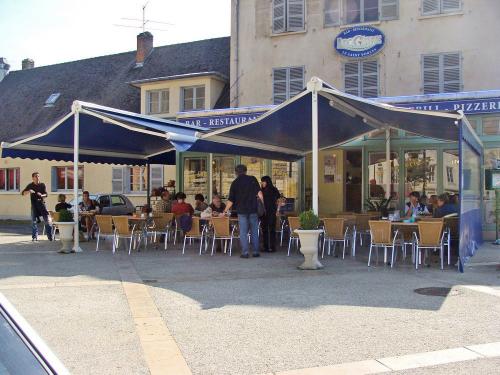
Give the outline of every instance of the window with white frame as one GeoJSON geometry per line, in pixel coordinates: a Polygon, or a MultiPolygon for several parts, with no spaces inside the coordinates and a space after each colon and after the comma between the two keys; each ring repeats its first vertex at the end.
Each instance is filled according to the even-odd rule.
{"type": "Polygon", "coordinates": [[[305,0],[273,0],[272,5],[272,29],[274,34],[287,32],[302,31],[305,27],[305,0]]]}
{"type": "Polygon", "coordinates": [[[5,192],[9,191],[16,192],[20,191],[20,168],[0,168],[0,192],[5,192]]]}
{"type": "Polygon", "coordinates": [[[353,24],[369,22],[375,22],[381,20],[393,20],[399,18],[399,0],[324,0],[324,26],[337,26],[343,24],[353,24]]]}
{"type": "Polygon", "coordinates": [[[365,60],[363,61],[352,61],[344,63],[344,88],[346,93],[362,97],[377,97],[379,94],[379,83],[378,60],[365,60]]]}
{"type": "Polygon", "coordinates": [[[462,86],[461,59],[461,55],[458,51],[451,53],[427,54],[422,56],[422,68],[423,90],[423,94],[449,93],[461,91],[462,86]]]}
{"type": "Polygon", "coordinates": [[[299,67],[295,67],[273,68],[273,104],[280,104],[296,95],[302,91],[304,87],[304,66],[299,67]]]}
{"type": "Polygon", "coordinates": [[[205,86],[194,86],[192,87],[185,87],[181,89],[182,99],[182,106],[181,111],[201,110],[205,110],[205,86]]]}
{"type": "MultiPolygon", "coordinates": [[[[112,192],[115,193],[142,194],[147,192],[147,182],[146,178],[147,174],[145,166],[128,166],[124,167],[112,167],[112,192]]],[[[151,188],[157,188],[163,186],[163,165],[150,165],[150,182],[151,188]]]]}
{"type": "Polygon", "coordinates": [[[169,113],[169,90],[150,90],[152,91],[147,91],[146,95],[147,101],[146,105],[147,109],[147,114],[154,114],[169,113]]]}
{"type": "Polygon", "coordinates": [[[456,12],[461,11],[462,7],[462,0],[421,0],[421,13],[423,16],[443,14],[456,12]]]}
{"type": "MultiPolygon", "coordinates": [[[[51,191],[62,191],[69,190],[73,189],[74,179],[74,171],[73,166],[64,166],[60,167],[52,167],[52,182],[51,191]]],[[[82,191],[84,184],[84,168],[79,166],[78,171],[78,188],[82,191]]]]}

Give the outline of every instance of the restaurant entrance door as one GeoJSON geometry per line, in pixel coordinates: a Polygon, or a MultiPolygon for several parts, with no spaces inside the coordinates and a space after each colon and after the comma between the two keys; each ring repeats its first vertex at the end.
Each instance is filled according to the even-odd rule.
{"type": "Polygon", "coordinates": [[[345,185],[345,210],[349,212],[361,212],[363,208],[362,195],[362,151],[359,150],[346,151],[345,177],[344,181],[345,185]]]}

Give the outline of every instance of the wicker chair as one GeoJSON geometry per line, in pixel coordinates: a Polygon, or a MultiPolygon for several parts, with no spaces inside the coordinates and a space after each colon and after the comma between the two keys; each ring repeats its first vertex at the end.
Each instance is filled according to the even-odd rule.
{"type": "Polygon", "coordinates": [[[386,253],[388,248],[392,248],[391,261],[391,269],[394,263],[396,246],[402,244],[397,241],[398,235],[398,230],[395,231],[393,236],[392,229],[392,223],[389,221],[371,220],[369,221],[370,233],[370,247],[368,261],[368,265],[370,268],[371,260],[371,256],[373,247],[377,248],[376,254],[378,263],[378,248],[383,247],[386,253]]]}
{"type": "Polygon", "coordinates": [[[158,216],[154,218],[152,227],[148,228],[147,227],[146,238],[153,237],[153,242],[157,243],[157,235],[165,235],[164,244],[164,250],[167,250],[168,242],[170,236],[174,214],[170,213],[157,213],[158,216]]]}
{"type": "Polygon", "coordinates": [[[363,236],[367,236],[369,238],[370,234],[370,230],[369,223],[370,220],[374,218],[372,214],[356,214],[355,217],[355,232],[360,242],[360,246],[363,246],[363,236]]]}
{"type": "Polygon", "coordinates": [[[295,230],[300,228],[300,222],[299,217],[288,217],[289,238],[288,251],[287,256],[290,256],[290,252],[292,243],[293,241],[295,243],[297,250],[299,246],[299,237],[297,233],[295,233],[295,230]]]}
{"type": "MultiPolygon", "coordinates": [[[[415,259],[415,269],[417,269],[420,262],[420,250],[428,251],[430,249],[440,250],[441,269],[444,269],[444,233],[443,229],[444,225],[444,221],[422,221],[421,219],[418,223],[419,234],[414,233],[416,250],[415,259]]],[[[425,253],[424,255],[424,261],[425,259],[425,253]]]]}
{"type": "Polygon", "coordinates": [[[129,255],[131,254],[131,250],[136,240],[140,239],[140,236],[143,230],[135,231],[135,224],[131,229],[130,227],[128,217],[124,216],[112,216],[113,223],[115,227],[114,236],[115,240],[113,242],[113,252],[114,254],[119,245],[119,238],[130,239],[129,250],[129,255]]]}
{"type": "Polygon", "coordinates": [[[345,258],[345,254],[346,244],[348,243],[349,229],[346,225],[346,218],[323,218],[324,232],[324,239],[322,249],[322,259],[324,256],[325,245],[328,241],[328,255],[330,255],[330,246],[333,241],[334,246],[333,250],[333,254],[335,254],[336,243],[339,242],[343,243],[343,252],[342,257],[345,258]]]}
{"type": "Polygon", "coordinates": [[[96,251],[99,251],[99,244],[101,236],[106,237],[112,237],[114,242],[115,240],[115,234],[113,228],[113,219],[111,215],[96,215],[95,220],[96,218],[97,228],[97,234],[96,251]]]}
{"type": "MultiPolygon", "coordinates": [[[[211,219],[212,232],[212,241],[211,256],[215,255],[214,254],[215,246],[215,240],[220,240],[224,242],[224,252],[226,252],[227,246],[227,241],[229,241],[229,256],[233,255],[232,254],[232,247],[233,239],[236,238],[234,234],[236,227],[231,228],[230,221],[228,217],[216,217],[211,219]]],[[[244,234],[239,233],[243,236],[244,234]]]]}
{"type": "Polygon", "coordinates": [[[185,232],[183,246],[182,253],[184,256],[187,239],[188,240],[189,239],[191,244],[191,240],[199,239],[200,242],[199,255],[201,255],[203,246],[203,242],[205,233],[205,226],[201,230],[200,223],[200,218],[198,217],[192,217],[192,225],[191,229],[187,232],[185,232]]]}

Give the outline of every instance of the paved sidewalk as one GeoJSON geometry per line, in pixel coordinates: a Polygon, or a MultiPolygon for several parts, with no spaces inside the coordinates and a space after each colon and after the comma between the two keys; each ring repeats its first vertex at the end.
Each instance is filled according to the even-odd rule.
{"type": "MultiPolygon", "coordinates": [[[[43,241],[33,245],[25,227],[0,227],[0,291],[6,295],[74,374],[149,374],[152,363],[145,358],[144,332],[137,328],[138,305],[131,305],[124,286],[131,284],[133,294],[138,290],[162,320],[158,330],[168,330],[192,374],[264,374],[429,352],[500,341],[500,273],[497,269],[500,250],[487,246],[488,256],[467,266],[464,274],[458,274],[454,268],[441,271],[435,266],[415,272],[411,266],[398,264],[394,269],[382,265],[366,268],[366,249],[360,250],[357,260],[330,257],[324,260],[325,268],[320,271],[299,271],[300,255],[294,253],[289,259],[284,252],[246,260],[237,257],[197,255],[195,245],[183,257],[178,250],[150,250],[128,256],[122,251],[113,257],[108,244],[95,254],[95,242],[82,244],[84,254],[59,255],[55,251],[60,244],[43,241]],[[414,293],[414,289],[425,287],[451,287],[451,292],[445,297],[425,296],[414,293]],[[136,281],[124,277],[123,262],[137,275],[136,281]]],[[[407,373],[425,374],[496,373],[499,362],[497,356],[403,371],[407,373]]]]}

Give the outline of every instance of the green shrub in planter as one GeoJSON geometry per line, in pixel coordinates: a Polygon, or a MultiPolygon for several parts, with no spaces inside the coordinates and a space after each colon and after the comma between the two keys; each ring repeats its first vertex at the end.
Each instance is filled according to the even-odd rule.
{"type": "Polygon", "coordinates": [[[305,230],[314,230],[318,229],[320,221],[318,216],[315,214],[313,210],[308,210],[310,211],[305,211],[301,213],[300,213],[299,217],[300,225],[300,229],[305,230]]]}
{"type": "Polygon", "coordinates": [[[59,222],[73,222],[73,214],[69,211],[64,209],[59,212],[60,216],[59,217],[59,222]]]}

